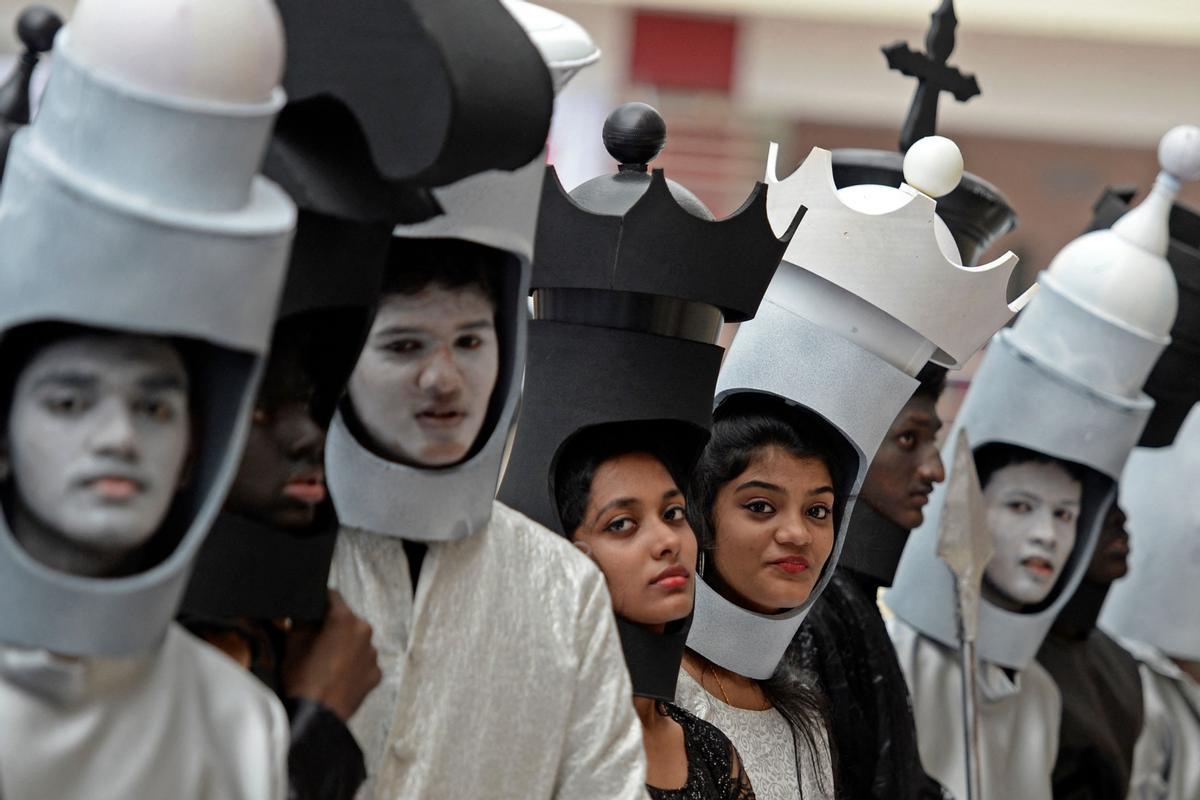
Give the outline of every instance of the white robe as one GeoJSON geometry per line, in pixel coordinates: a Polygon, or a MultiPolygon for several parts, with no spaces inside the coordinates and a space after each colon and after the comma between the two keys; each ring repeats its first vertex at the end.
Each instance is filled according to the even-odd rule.
{"type": "Polygon", "coordinates": [[[251,674],[217,650],[172,623],[161,646],[151,654],[129,659],[65,659],[40,651],[7,649],[0,651],[0,796],[7,800],[281,800],[287,792],[286,763],[289,733],[286,715],[277,698],[251,674]]]}
{"type": "Polygon", "coordinates": [[[1139,659],[1144,701],[1144,722],[1142,731],[1135,748],[1129,795],[1130,800],[1197,800],[1200,796],[1200,685],[1159,650],[1143,643],[1123,639],[1122,644],[1139,659]]]}
{"type": "Polygon", "coordinates": [[[566,540],[497,502],[487,529],[461,540],[428,545],[414,599],[406,554],[399,539],[348,528],[341,530],[330,579],[353,610],[371,624],[384,678],[349,723],[365,754],[370,779],[357,796],[395,800],[413,798],[612,800],[644,797],[646,770],[639,723],[632,704],[632,692],[604,579],[595,565],[566,540]]]}
{"type": "MultiPolygon", "coordinates": [[[[1048,672],[1035,661],[1011,679],[1001,667],[988,662],[979,662],[979,720],[982,797],[1000,800],[1052,800],[1051,777],[1058,750],[1062,695],[1048,672]]],[[[962,676],[958,652],[922,635],[899,618],[891,618],[886,622],[911,694],[921,759],[927,773],[948,789],[957,800],[966,800],[966,770],[962,713],[962,676]]]]}

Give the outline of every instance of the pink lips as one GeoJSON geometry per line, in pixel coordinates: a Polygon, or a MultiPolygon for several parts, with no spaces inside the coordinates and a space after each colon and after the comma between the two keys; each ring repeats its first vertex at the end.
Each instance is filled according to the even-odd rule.
{"type": "Polygon", "coordinates": [[[790,556],[771,562],[772,565],[778,567],[786,573],[791,574],[801,574],[809,569],[809,562],[805,558],[798,556],[790,556]]]}
{"type": "Polygon", "coordinates": [[[89,482],[89,487],[104,499],[111,501],[123,501],[131,499],[141,491],[141,485],[133,479],[117,476],[105,476],[94,479],[89,482]]]}
{"type": "Polygon", "coordinates": [[[325,500],[327,492],[324,483],[323,473],[318,472],[287,482],[282,491],[282,495],[306,505],[317,505],[325,500]]]}
{"type": "Polygon", "coordinates": [[[680,565],[675,565],[665,569],[661,572],[651,581],[651,585],[668,589],[675,589],[685,587],[690,576],[690,572],[684,567],[680,565]]]}
{"type": "Polygon", "coordinates": [[[1029,557],[1022,560],[1021,564],[1030,572],[1041,577],[1051,577],[1054,573],[1054,566],[1046,559],[1038,557],[1029,557]]]}
{"type": "Polygon", "coordinates": [[[455,428],[462,423],[467,415],[462,411],[450,409],[443,410],[435,409],[419,412],[416,416],[419,424],[424,427],[442,430],[455,428]]]}

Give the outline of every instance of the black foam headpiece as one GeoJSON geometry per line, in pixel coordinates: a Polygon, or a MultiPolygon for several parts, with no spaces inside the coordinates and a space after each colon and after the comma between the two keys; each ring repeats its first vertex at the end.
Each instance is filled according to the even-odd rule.
{"type": "MultiPolygon", "coordinates": [[[[554,92],[544,60],[508,10],[495,0],[368,0],[353,4],[303,0],[277,0],[288,40],[286,86],[288,105],[279,116],[263,171],[287,190],[299,207],[298,224],[276,330],[278,336],[299,319],[316,330],[307,338],[306,365],[316,383],[314,417],[327,427],[372,324],[394,226],[420,222],[443,213],[430,190],[488,170],[514,170],[540,155],[549,127],[554,92]]],[[[205,543],[181,610],[193,618],[214,620],[237,616],[318,620],[324,615],[327,578],[339,524],[328,500],[311,531],[287,532],[229,514],[222,514],[205,543]]]]}
{"type": "MultiPolygon", "coordinates": [[[[1200,213],[1176,202],[1172,207],[1169,219],[1169,241],[1167,259],[1175,276],[1179,294],[1177,315],[1170,333],[1171,341],[1158,360],[1144,387],[1156,404],[1139,442],[1140,447],[1165,447],[1171,445],[1192,406],[1200,400],[1200,213]]],[[[1106,188],[1093,208],[1094,215],[1088,231],[1110,228],[1131,206],[1136,190],[1129,187],[1106,188]]]]}
{"type": "Polygon", "coordinates": [[[553,493],[553,467],[560,448],[572,435],[590,426],[611,422],[650,421],[678,424],[677,439],[696,456],[706,439],[722,351],[715,343],[723,320],[742,321],[754,315],[803,211],[799,212],[782,239],[775,236],[767,216],[765,184],[758,183],[749,199],[735,214],[718,222],[690,192],[646,167],[665,142],[665,126],[657,112],[643,104],[626,104],[612,114],[605,126],[605,145],[621,165],[618,173],[589,181],[567,196],[552,167],[547,173],[538,225],[531,286],[534,299],[521,417],[499,498],[547,527],[562,532],[553,493]]]}

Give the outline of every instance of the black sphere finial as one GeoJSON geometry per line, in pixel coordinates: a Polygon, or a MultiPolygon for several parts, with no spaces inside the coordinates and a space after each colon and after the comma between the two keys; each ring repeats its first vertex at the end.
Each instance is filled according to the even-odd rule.
{"type": "Polygon", "coordinates": [[[51,50],[55,36],[63,25],[63,21],[55,11],[45,6],[35,5],[23,10],[19,16],[17,24],[17,34],[26,49],[35,53],[44,53],[51,50]]]}
{"type": "Polygon", "coordinates": [[[646,172],[649,163],[661,152],[666,142],[666,126],[662,116],[656,109],[644,103],[632,102],[618,107],[609,115],[604,124],[602,138],[607,151],[618,161],[620,170],[646,172]]]}

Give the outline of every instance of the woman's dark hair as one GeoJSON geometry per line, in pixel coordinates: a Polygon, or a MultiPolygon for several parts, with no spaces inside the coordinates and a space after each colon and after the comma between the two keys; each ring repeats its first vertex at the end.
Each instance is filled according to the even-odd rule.
{"type": "Polygon", "coordinates": [[[845,453],[846,445],[839,445],[827,423],[815,415],[774,396],[743,392],[723,402],[715,412],[711,437],[695,466],[687,491],[689,519],[703,549],[710,550],[715,546],[716,535],[713,511],[717,494],[722,487],[744,471],[755,456],[768,447],[779,447],[798,459],[812,458],[822,461],[830,473],[834,490],[833,526],[837,529],[842,518],[852,478],[845,453]]]}
{"type": "Polygon", "coordinates": [[[592,480],[597,469],[605,462],[618,457],[635,453],[646,453],[661,462],[681,490],[686,486],[686,471],[695,455],[697,432],[682,423],[660,422],[623,422],[603,424],[589,427],[572,436],[561,448],[552,468],[552,488],[564,535],[571,539],[582,522],[590,497],[592,480]]]}
{"type": "Polygon", "coordinates": [[[508,253],[477,243],[456,239],[417,239],[394,237],[390,245],[382,290],[383,295],[394,294],[413,295],[432,285],[451,290],[472,287],[480,289],[491,301],[494,308],[498,301],[497,268],[499,263],[511,257],[508,253]]]}
{"type": "Polygon", "coordinates": [[[1062,467],[1072,479],[1083,483],[1087,474],[1086,468],[1076,463],[1056,458],[1021,446],[999,442],[992,442],[975,449],[973,453],[981,488],[986,487],[994,474],[1004,467],[1025,463],[1056,464],[1062,467]]]}
{"type": "MultiPolygon", "coordinates": [[[[688,517],[704,551],[711,553],[717,542],[713,508],[720,488],[738,476],[764,448],[777,447],[798,458],[815,458],[826,464],[834,486],[833,524],[836,531],[841,521],[856,466],[848,445],[819,417],[774,396],[746,393],[728,398],[715,412],[712,434],[694,470],[687,492],[688,517]]],[[[823,696],[796,660],[785,655],[772,676],[760,685],[793,730],[798,775],[810,771],[823,781],[817,755],[827,741],[831,759],[836,758],[823,696]]],[[[831,793],[834,787],[821,787],[824,793],[831,793]]]]}

